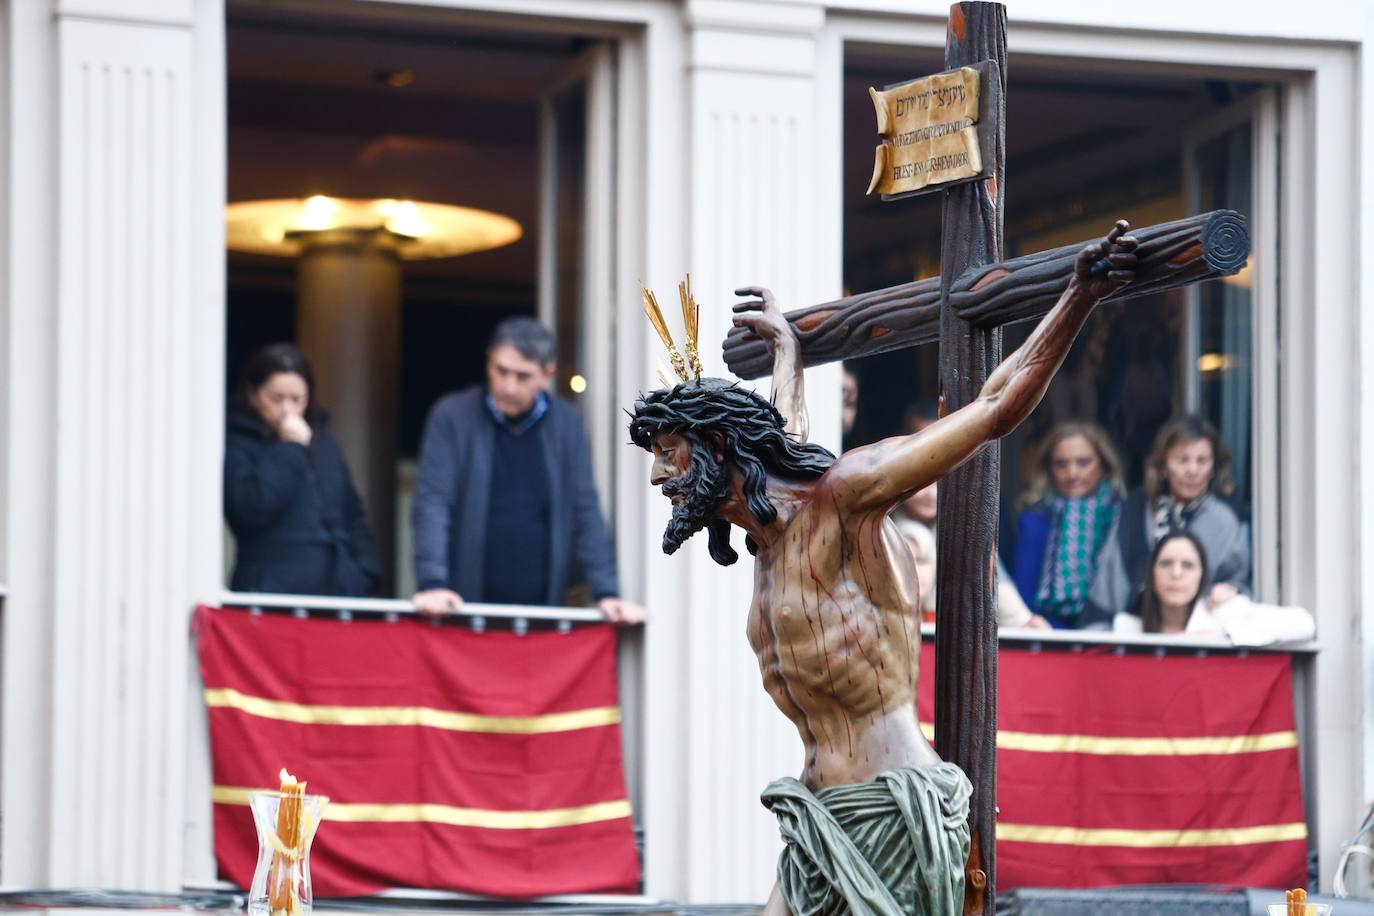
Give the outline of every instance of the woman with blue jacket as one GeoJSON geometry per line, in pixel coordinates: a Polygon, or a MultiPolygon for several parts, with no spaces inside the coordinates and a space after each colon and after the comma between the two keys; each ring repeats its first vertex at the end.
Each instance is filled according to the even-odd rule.
{"type": "Polygon", "coordinates": [[[1098,620],[1093,608],[1085,605],[1098,565],[1098,558],[1115,525],[1124,493],[1121,462],[1105,431],[1094,422],[1074,421],[1055,425],[1042,444],[1024,502],[1025,508],[1018,517],[1013,577],[1024,601],[1056,628],[1077,628],[1098,624],[1110,624],[1110,615],[1098,620]]]}

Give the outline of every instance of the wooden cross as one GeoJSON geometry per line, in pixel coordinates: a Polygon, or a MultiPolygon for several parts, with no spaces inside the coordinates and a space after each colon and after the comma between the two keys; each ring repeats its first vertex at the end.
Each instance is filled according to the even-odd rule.
{"type": "MultiPolygon", "coordinates": [[[[996,2],[961,2],[951,7],[944,62],[949,71],[994,62],[996,67],[981,66],[990,100],[980,115],[982,178],[944,190],[941,277],[858,295],[788,313],[806,366],[940,341],[940,386],[944,409],[954,411],[977,397],[988,375],[1001,360],[1001,326],[1045,315],[1069,283],[1081,244],[1002,262],[1004,185],[1005,8],[996,2]]],[[[1000,450],[996,441],[941,480],[938,510],[935,749],[942,758],[960,766],[975,787],[969,819],[972,831],[965,913],[995,913],[995,766],[997,639],[994,558],[1000,489],[1000,450]]],[[[1245,218],[1231,210],[1215,212],[1131,232],[1139,241],[1136,280],[1108,298],[1125,299],[1238,272],[1250,252],[1245,218]]],[[[725,363],[740,378],[756,378],[770,373],[773,361],[764,342],[744,329],[732,329],[724,344],[725,363]]]]}

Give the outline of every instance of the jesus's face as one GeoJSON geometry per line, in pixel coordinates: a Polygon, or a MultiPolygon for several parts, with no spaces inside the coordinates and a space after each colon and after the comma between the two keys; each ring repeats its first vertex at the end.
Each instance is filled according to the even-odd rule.
{"type": "Polygon", "coordinates": [[[651,484],[659,487],[675,506],[664,536],[664,551],[671,554],[686,540],[712,520],[727,490],[724,473],[714,457],[707,449],[676,433],[661,432],[652,435],[651,450],[654,459],[651,471],[651,484]]]}
{"type": "MultiPolygon", "coordinates": [[[[660,487],[690,472],[692,444],[682,436],[674,433],[659,432],[653,435],[651,442],[651,451],[654,459],[651,471],[651,485],[660,487]]],[[[675,505],[679,504],[679,498],[673,495],[672,500],[675,505]]]]}

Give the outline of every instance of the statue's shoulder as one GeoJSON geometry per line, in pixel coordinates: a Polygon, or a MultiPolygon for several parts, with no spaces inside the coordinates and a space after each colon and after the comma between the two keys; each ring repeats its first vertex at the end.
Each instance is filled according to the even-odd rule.
{"type": "Polygon", "coordinates": [[[844,525],[851,522],[851,513],[846,507],[851,501],[849,494],[853,488],[850,479],[838,461],[828,469],[812,484],[811,495],[798,515],[806,518],[806,527],[813,532],[844,525]]]}
{"type": "Polygon", "coordinates": [[[817,486],[832,490],[853,484],[858,477],[872,470],[877,457],[871,446],[861,446],[841,453],[818,480],[817,486]]]}

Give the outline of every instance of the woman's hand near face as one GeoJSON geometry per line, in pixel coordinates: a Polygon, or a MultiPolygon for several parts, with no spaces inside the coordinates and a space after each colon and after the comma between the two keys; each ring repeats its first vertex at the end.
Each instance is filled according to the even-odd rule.
{"type": "Polygon", "coordinates": [[[309,388],[305,379],[299,373],[283,371],[273,373],[259,386],[248,393],[249,403],[266,425],[275,430],[280,440],[309,446],[312,438],[312,431],[303,416],[309,405],[309,388]]]}
{"type": "Polygon", "coordinates": [[[299,415],[288,412],[282,419],[277,428],[277,432],[281,441],[296,442],[306,447],[310,444],[313,433],[307,422],[299,415]]]}

